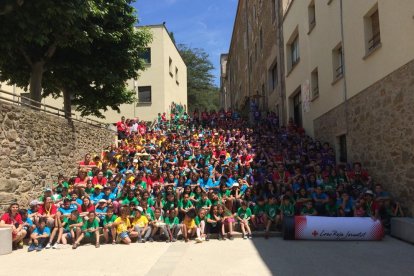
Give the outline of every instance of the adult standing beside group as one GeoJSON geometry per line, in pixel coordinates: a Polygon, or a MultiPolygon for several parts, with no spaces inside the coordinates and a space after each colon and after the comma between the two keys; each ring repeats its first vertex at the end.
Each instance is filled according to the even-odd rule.
{"type": "Polygon", "coordinates": [[[0,220],[0,227],[11,227],[12,229],[12,237],[13,249],[15,249],[19,248],[19,249],[23,248],[23,240],[27,233],[25,229],[23,228],[24,226],[21,215],[19,213],[19,204],[15,203],[12,203],[5,214],[3,214],[0,220]]]}

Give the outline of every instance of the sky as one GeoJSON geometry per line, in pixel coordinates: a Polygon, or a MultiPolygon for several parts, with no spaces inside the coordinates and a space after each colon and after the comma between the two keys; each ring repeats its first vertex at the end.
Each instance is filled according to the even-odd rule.
{"type": "Polygon", "coordinates": [[[139,25],[147,25],[162,24],[164,21],[168,30],[173,33],[177,44],[185,44],[193,48],[202,48],[208,53],[215,68],[213,73],[215,77],[215,84],[219,87],[220,79],[220,54],[228,52],[235,18],[238,0],[137,0],[134,5],[138,13],[139,25]]]}

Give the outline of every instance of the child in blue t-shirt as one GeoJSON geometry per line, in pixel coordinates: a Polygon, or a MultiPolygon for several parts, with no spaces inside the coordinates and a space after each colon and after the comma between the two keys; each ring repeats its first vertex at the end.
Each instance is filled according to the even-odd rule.
{"type": "Polygon", "coordinates": [[[23,223],[23,228],[27,233],[26,237],[30,237],[30,235],[35,228],[35,226],[33,222],[28,216],[28,211],[25,209],[21,209],[20,208],[19,213],[22,219],[23,223]]]}
{"type": "Polygon", "coordinates": [[[35,251],[33,250],[39,251],[43,250],[44,247],[47,242],[50,235],[50,228],[46,226],[46,219],[47,218],[43,217],[39,219],[39,221],[38,225],[35,229],[31,235],[32,242],[28,249],[28,252],[35,251]]]}

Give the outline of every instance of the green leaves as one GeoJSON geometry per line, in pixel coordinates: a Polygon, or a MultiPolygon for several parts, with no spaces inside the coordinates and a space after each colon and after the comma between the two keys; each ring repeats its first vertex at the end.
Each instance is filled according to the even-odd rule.
{"type": "Polygon", "coordinates": [[[218,88],[214,86],[212,71],[214,67],[211,62],[207,53],[203,49],[195,48],[191,48],[183,44],[179,44],[178,47],[180,53],[187,66],[188,92],[188,104],[190,111],[194,111],[194,109],[203,110],[217,110],[219,106],[219,95],[218,88]]]}
{"type": "Polygon", "coordinates": [[[0,80],[9,82],[25,89],[29,86],[33,64],[38,61],[44,63],[44,72],[42,76],[42,82],[36,82],[42,87],[30,87],[31,92],[35,91],[42,91],[43,98],[50,95],[60,98],[65,90],[65,108],[70,109],[72,102],[83,115],[94,115],[100,117],[108,107],[118,111],[121,103],[131,103],[134,99],[134,93],[126,89],[126,81],[137,76],[139,70],[144,70],[143,62],[139,58],[139,54],[153,38],[148,30],[134,28],[137,21],[131,0],[67,0],[63,1],[49,0],[25,0],[22,6],[14,6],[12,11],[1,15],[3,5],[0,2],[0,69],[1,73],[0,80]]]}

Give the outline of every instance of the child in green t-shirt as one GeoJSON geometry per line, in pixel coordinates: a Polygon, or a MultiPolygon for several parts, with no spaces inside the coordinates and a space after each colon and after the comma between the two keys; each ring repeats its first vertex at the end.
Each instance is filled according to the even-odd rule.
{"type": "Polygon", "coordinates": [[[275,196],[271,196],[269,199],[268,203],[266,206],[266,212],[268,220],[267,220],[265,236],[266,240],[269,236],[269,234],[270,228],[273,223],[277,225],[280,223],[279,206],[277,203],[277,199],[275,196]]]}
{"type": "Polygon", "coordinates": [[[301,215],[304,216],[313,216],[317,215],[317,211],[313,208],[313,205],[311,201],[309,201],[305,203],[305,205],[301,211],[301,215]]]}
{"type": "Polygon", "coordinates": [[[249,224],[249,220],[251,219],[252,215],[251,209],[249,208],[247,203],[246,201],[242,201],[241,203],[241,207],[240,207],[235,215],[236,219],[239,221],[240,225],[243,235],[243,239],[252,238],[251,231],[249,224]],[[247,234],[246,236],[246,232],[247,230],[247,234]]]}
{"type": "Polygon", "coordinates": [[[294,216],[295,212],[295,210],[294,206],[290,201],[290,200],[289,196],[285,195],[283,198],[282,205],[281,203],[280,210],[280,217],[282,221],[285,216],[294,216]]]}
{"type": "Polygon", "coordinates": [[[167,230],[169,233],[172,242],[176,242],[177,240],[177,235],[180,230],[181,226],[179,222],[179,220],[177,216],[177,212],[175,209],[171,209],[167,218],[166,216],[165,222],[167,226],[167,230]]]}
{"type": "MultiPolygon", "coordinates": [[[[61,236],[62,244],[65,245],[67,244],[67,239],[71,239],[74,244],[76,240],[81,234],[81,229],[83,225],[83,221],[79,214],[78,210],[73,210],[70,215],[69,217],[65,217],[64,216],[62,225],[63,229],[63,235],[61,236]]],[[[59,242],[59,235],[57,243],[59,242]]]]}
{"type": "Polygon", "coordinates": [[[95,241],[95,247],[98,248],[100,247],[99,240],[99,221],[97,220],[95,211],[91,211],[88,215],[88,220],[85,221],[82,227],[82,232],[81,234],[73,245],[72,249],[76,249],[79,246],[81,241],[85,238],[89,241],[95,241]]]}
{"type": "Polygon", "coordinates": [[[116,229],[114,225],[114,221],[115,221],[117,217],[114,213],[114,209],[113,207],[109,207],[107,210],[107,212],[103,220],[103,233],[105,241],[108,245],[110,243],[109,238],[109,234],[111,234],[112,240],[112,244],[115,244],[116,233],[116,229]]]}
{"type": "Polygon", "coordinates": [[[252,218],[251,218],[254,228],[256,229],[261,225],[263,225],[265,227],[267,224],[267,219],[266,210],[265,201],[263,197],[259,197],[257,201],[257,204],[254,206],[253,211],[252,218]]]}

